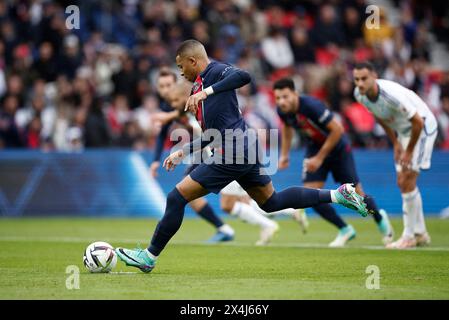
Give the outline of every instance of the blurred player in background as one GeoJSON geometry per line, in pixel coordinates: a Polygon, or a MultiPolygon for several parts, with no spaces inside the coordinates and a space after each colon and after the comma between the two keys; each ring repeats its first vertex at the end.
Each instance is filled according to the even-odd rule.
{"type": "MultiPolygon", "coordinates": [[[[185,90],[185,86],[176,83],[177,77],[174,72],[167,68],[162,68],[159,73],[157,80],[157,90],[161,99],[160,108],[163,112],[157,114],[156,118],[163,124],[157,139],[153,162],[150,167],[150,172],[153,177],[157,177],[157,170],[160,165],[160,160],[163,150],[165,141],[169,132],[170,127],[175,120],[192,129],[197,123],[193,116],[189,113],[181,113],[174,107],[172,107],[172,103],[177,104],[181,101],[182,107],[184,107],[186,98],[181,97],[189,95],[189,89],[185,90]]],[[[214,226],[218,232],[207,241],[211,243],[227,241],[233,240],[235,232],[232,227],[224,223],[220,217],[215,212],[208,202],[203,198],[199,198],[188,203],[192,209],[202,218],[214,226]]]]}
{"type": "MultiPolygon", "coordinates": [[[[278,113],[284,125],[282,129],[281,154],[278,167],[283,170],[289,166],[289,153],[295,129],[299,130],[306,144],[306,152],[303,167],[303,182],[305,187],[312,188],[323,188],[330,171],[335,181],[341,184],[346,183],[353,183],[356,187],[356,191],[363,197],[364,193],[356,171],[354,160],[349,142],[340,123],[335,119],[332,112],[319,100],[305,95],[300,95],[296,92],[293,80],[288,78],[283,78],[274,83],[274,90],[278,113]]],[[[327,221],[336,226],[339,230],[337,237],[328,245],[332,247],[341,247],[356,236],[356,230],[341,218],[330,204],[320,204],[312,208],[327,221]]],[[[373,211],[373,217],[382,235],[384,244],[392,243],[393,237],[393,230],[385,210],[378,210],[373,198],[367,197],[368,204],[373,211]]]]}
{"type": "Polygon", "coordinates": [[[403,205],[403,216],[404,230],[401,237],[386,247],[401,249],[431,244],[431,240],[426,228],[421,195],[417,185],[417,179],[421,169],[426,170],[430,168],[432,152],[437,134],[437,122],[431,111],[420,97],[412,91],[392,81],[378,79],[374,67],[369,63],[365,62],[355,65],[353,72],[354,81],[356,86],[354,93],[356,100],[367,107],[374,115],[385,131],[393,144],[395,165],[397,173],[397,182],[402,195],[403,205]]]}

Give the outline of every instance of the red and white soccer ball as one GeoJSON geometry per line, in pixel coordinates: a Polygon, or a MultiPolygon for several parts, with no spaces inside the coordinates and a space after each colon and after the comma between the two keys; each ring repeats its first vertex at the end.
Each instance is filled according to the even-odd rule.
{"type": "Polygon", "coordinates": [[[111,271],[116,265],[117,261],[117,256],[113,247],[108,243],[99,241],[90,244],[86,249],[84,253],[83,261],[86,268],[92,273],[107,273],[111,271]]]}

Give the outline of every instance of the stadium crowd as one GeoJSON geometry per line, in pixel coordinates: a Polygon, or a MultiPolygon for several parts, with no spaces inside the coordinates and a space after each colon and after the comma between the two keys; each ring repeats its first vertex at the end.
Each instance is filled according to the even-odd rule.
{"type": "Polygon", "coordinates": [[[395,25],[389,22],[387,11],[381,8],[379,29],[368,29],[365,24],[367,3],[363,0],[303,1],[298,6],[297,1],[227,0],[107,0],[76,1],[20,0],[0,0],[0,148],[26,148],[71,151],[94,147],[122,147],[140,150],[152,147],[160,127],[153,115],[159,111],[159,98],[154,84],[159,67],[166,66],[174,68],[174,53],[178,45],[188,37],[200,40],[213,58],[231,63],[251,72],[253,83],[239,90],[238,97],[247,123],[256,128],[278,128],[280,123],[276,113],[271,88],[273,81],[284,76],[292,76],[301,92],[323,99],[342,121],[355,147],[386,148],[388,144],[385,134],[368,111],[354,100],[351,67],[356,61],[369,60],[375,64],[380,77],[396,81],[418,93],[437,116],[440,123],[438,148],[449,149],[449,70],[432,69],[429,45],[432,36],[444,43],[449,44],[449,4],[415,0],[392,1],[400,10],[400,21],[395,25]],[[77,5],[80,9],[80,29],[67,29],[66,20],[72,12],[64,12],[68,5],[77,5]]]}

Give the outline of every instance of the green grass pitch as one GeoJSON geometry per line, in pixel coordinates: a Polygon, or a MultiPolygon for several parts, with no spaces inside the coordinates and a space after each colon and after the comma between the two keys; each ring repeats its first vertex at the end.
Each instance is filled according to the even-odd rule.
{"type": "MultiPolygon", "coordinates": [[[[312,219],[308,234],[303,235],[294,221],[289,219],[279,220],[281,228],[272,243],[266,247],[253,246],[258,237],[258,228],[232,219],[227,220],[236,230],[236,241],[218,245],[208,245],[201,243],[213,234],[213,229],[203,221],[196,219],[185,219],[183,225],[161,256],[155,269],[149,274],[144,274],[132,267],[127,267],[119,260],[112,274],[91,274],[86,271],[82,262],[83,251],[88,244],[94,241],[106,241],[115,246],[133,247],[139,243],[144,247],[152,234],[157,221],[141,219],[0,219],[0,299],[227,299],[449,299],[449,220],[428,219],[427,224],[433,240],[432,246],[418,250],[396,251],[386,250],[381,247],[380,236],[372,219],[353,218],[348,220],[358,231],[357,237],[344,249],[332,249],[325,247],[336,235],[335,229],[319,218],[312,219]],[[80,270],[80,288],[71,290],[66,288],[66,267],[75,264],[80,270]],[[376,265],[380,271],[380,288],[371,290],[366,287],[367,276],[366,270],[369,265],[376,265]]],[[[402,219],[394,219],[393,223],[397,234],[402,231],[402,219]]]]}

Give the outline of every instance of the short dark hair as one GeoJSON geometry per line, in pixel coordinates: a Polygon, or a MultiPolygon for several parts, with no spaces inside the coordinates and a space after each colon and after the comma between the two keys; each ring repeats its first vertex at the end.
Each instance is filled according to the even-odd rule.
{"type": "Polygon", "coordinates": [[[360,70],[363,69],[368,69],[370,71],[375,71],[375,68],[373,64],[367,61],[363,61],[365,62],[359,62],[354,65],[354,69],[360,70]]]}
{"type": "Polygon", "coordinates": [[[283,78],[276,81],[273,86],[273,90],[280,89],[288,88],[294,91],[295,91],[295,86],[294,81],[290,78],[283,78]]]}
{"type": "Polygon", "coordinates": [[[159,78],[168,76],[172,76],[175,82],[177,81],[177,76],[175,72],[169,68],[167,67],[163,67],[159,70],[158,77],[159,78]]]}
{"type": "Polygon", "coordinates": [[[188,39],[190,40],[186,40],[179,45],[176,52],[176,56],[183,56],[186,52],[193,51],[194,48],[199,46],[203,47],[203,44],[200,42],[194,39],[188,39]]]}

